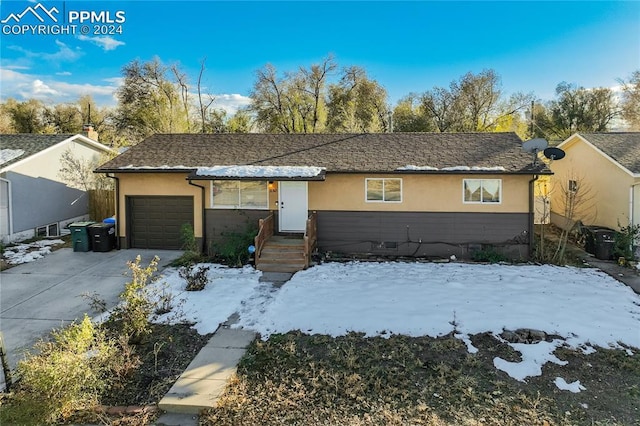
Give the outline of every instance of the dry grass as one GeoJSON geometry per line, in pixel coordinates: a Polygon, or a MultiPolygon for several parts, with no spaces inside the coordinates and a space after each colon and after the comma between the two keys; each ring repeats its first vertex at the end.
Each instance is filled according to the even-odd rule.
{"type": "Polygon", "coordinates": [[[483,425],[588,425],[597,424],[620,425],[638,424],[640,373],[640,355],[629,356],[623,351],[602,350],[588,356],[565,349],[558,352],[559,357],[571,354],[573,367],[563,366],[564,374],[577,375],[588,390],[580,394],[559,391],[553,383],[556,372],[552,371],[526,383],[516,381],[493,367],[493,357],[513,358],[518,356],[510,347],[487,334],[473,336],[473,343],[481,350],[476,354],[469,354],[465,345],[453,336],[412,338],[400,336],[366,338],[358,333],[336,338],[320,335],[310,336],[293,332],[254,343],[239,366],[238,373],[219,402],[218,408],[205,412],[201,419],[203,425],[483,425]],[[598,394],[607,394],[610,401],[599,405],[598,394]],[[595,377],[593,371],[606,371],[607,377],[595,377]]]}

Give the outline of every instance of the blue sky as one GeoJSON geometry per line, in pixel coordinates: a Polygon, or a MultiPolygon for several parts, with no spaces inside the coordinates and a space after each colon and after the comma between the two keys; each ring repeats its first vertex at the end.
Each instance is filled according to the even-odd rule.
{"type": "Polygon", "coordinates": [[[134,59],[148,60],[157,55],[165,64],[178,63],[195,81],[201,59],[206,57],[205,83],[209,91],[218,95],[220,105],[232,109],[247,102],[255,71],[269,62],[282,72],[321,61],[330,52],[339,66],[360,65],[387,89],[392,104],[410,92],[421,92],[436,86],[446,86],[466,73],[492,68],[502,77],[504,92],[533,92],[543,100],[552,98],[557,84],[565,80],[586,87],[611,87],[640,67],[640,2],[583,1],[559,2],[546,1],[396,2],[310,2],[126,1],[12,1],[0,0],[0,20],[8,20],[2,26],[0,54],[0,99],[37,97],[48,103],[73,101],[83,94],[91,94],[103,105],[114,105],[113,93],[120,82],[122,66],[134,59]],[[33,34],[21,25],[76,25],[75,34],[33,34]],[[39,3],[42,23],[29,12],[17,20],[9,15],[17,15],[39,3]],[[94,32],[102,28],[121,30],[121,34],[101,35],[94,32]],[[82,23],[70,13],[95,12],[82,23]],[[55,23],[41,12],[54,8],[55,23]],[[89,34],[81,34],[82,25],[88,25],[89,34]]]}

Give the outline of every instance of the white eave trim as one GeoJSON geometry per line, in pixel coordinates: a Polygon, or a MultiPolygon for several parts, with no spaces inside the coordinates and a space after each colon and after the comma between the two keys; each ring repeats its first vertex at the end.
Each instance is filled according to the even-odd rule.
{"type": "Polygon", "coordinates": [[[629,175],[634,178],[640,178],[640,173],[634,173],[622,165],[603,151],[589,141],[579,133],[575,133],[557,146],[562,149],[566,145],[571,145],[578,142],[573,140],[576,138],[582,141],[616,166],[629,175]]]}
{"type": "Polygon", "coordinates": [[[44,155],[53,150],[58,148],[62,145],[71,142],[76,142],[87,145],[98,150],[105,152],[113,152],[112,149],[81,134],[76,134],[57,143],[45,149],[7,166],[0,169],[0,174],[11,170],[39,156],[44,155]]]}

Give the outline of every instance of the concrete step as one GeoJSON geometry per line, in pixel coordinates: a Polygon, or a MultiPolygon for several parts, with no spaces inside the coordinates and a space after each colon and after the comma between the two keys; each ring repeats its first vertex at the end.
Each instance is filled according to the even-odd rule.
{"type": "Polygon", "coordinates": [[[305,261],[305,256],[303,252],[279,252],[269,253],[262,252],[258,260],[267,260],[265,259],[274,260],[300,260],[305,261]]]}
{"type": "Polygon", "coordinates": [[[294,273],[300,271],[304,269],[304,264],[272,263],[274,264],[267,263],[265,264],[257,263],[256,268],[264,272],[275,272],[290,273],[294,273]]]}

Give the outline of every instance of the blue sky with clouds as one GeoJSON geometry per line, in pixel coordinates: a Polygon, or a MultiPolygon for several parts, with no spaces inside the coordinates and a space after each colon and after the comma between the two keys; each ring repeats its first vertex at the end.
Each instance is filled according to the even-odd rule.
{"type": "Polygon", "coordinates": [[[640,66],[640,2],[582,1],[559,2],[545,1],[397,2],[339,1],[323,2],[301,1],[276,2],[162,1],[14,1],[0,0],[0,17],[2,29],[0,52],[0,98],[37,98],[49,103],[72,101],[84,94],[91,94],[103,105],[114,105],[113,93],[120,83],[121,67],[134,59],[147,60],[157,56],[167,64],[178,63],[195,81],[201,59],[206,57],[205,83],[209,91],[216,94],[220,105],[231,109],[246,104],[256,70],[269,62],[282,72],[313,63],[332,53],[340,66],[360,65],[386,88],[393,104],[410,92],[421,92],[436,86],[445,86],[466,73],[492,68],[501,76],[504,92],[533,92],[541,99],[551,99],[557,84],[565,80],[586,87],[615,87],[618,78],[626,78],[640,66]],[[52,34],[38,33],[37,25],[47,27],[42,31],[59,32],[52,34]],[[75,25],[65,33],[60,27],[75,25]]]}

